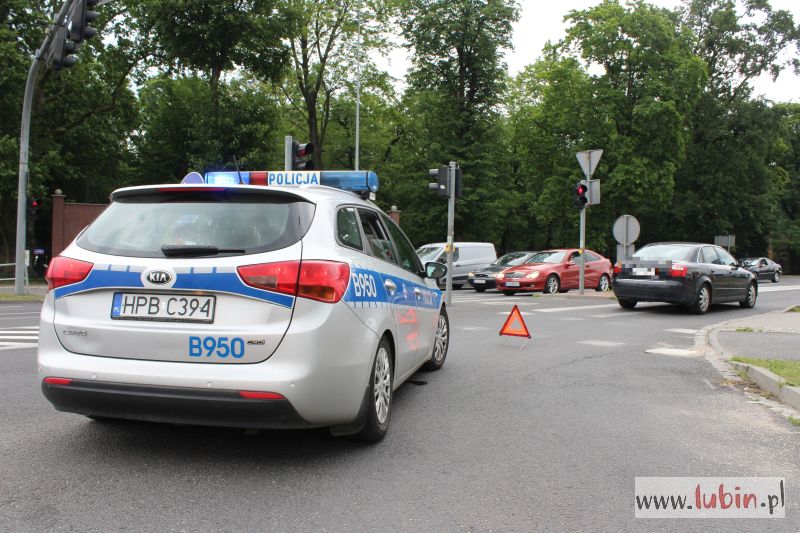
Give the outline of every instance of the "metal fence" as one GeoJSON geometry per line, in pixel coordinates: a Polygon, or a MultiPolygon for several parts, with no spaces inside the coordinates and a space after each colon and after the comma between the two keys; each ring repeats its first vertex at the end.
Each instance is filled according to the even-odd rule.
{"type": "MultiPolygon", "coordinates": [[[[6,267],[12,267],[12,273],[16,265],[15,263],[6,263],[4,264],[0,264],[0,271],[6,267]]],[[[26,287],[29,285],[29,280],[28,269],[26,266],[25,271],[25,276],[24,283],[26,287]]],[[[0,277],[0,281],[15,281],[15,276],[9,277],[0,277]]]]}

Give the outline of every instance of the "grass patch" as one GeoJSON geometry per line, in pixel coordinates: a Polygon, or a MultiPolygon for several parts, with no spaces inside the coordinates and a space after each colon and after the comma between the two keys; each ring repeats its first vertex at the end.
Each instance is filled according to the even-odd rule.
{"type": "Polygon", "coordinates": [[[737,332],[755,332],[755,329],[751,327],[738,327],[734,330],[737,332]]]}
{"type": "Polygon", "coordinates": [[[785,379],[788,385],[796,386],[800,384],[800,361],[750,358],[746,357],[734,356],[732,360],[760,367],[765,368],[785,379]]]}
{"type": "Polygon", "coordinates": [[[787,311],[789,312],[800,312],[800,306],[794,306],[787,311]]]}
{"type": "Polygon", "coordinates": [[[800,419],[790,416],[789,415],[788,421],[795,426],[800,426],[800,419]]]}
{"type": "Polygon", "coordinates": [[[0,302],[43,302],[44,298],[43,296],[35,295],[27,295],[5,294],[0,293],[0,302]]]}

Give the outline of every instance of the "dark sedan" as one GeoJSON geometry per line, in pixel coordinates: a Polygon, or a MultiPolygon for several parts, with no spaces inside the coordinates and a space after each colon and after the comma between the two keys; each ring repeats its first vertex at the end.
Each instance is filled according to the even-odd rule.
{"type": "Polygon", "coordinates": [[[756,303],[758,288],[756,275],[743,268],[725,249],[713,245],[698,243],[654,243],[637,250],[630,261],[615,265],[613,289],[621,307],[632,310],[640,300],[682,304],[698,314],[706,313],[713,303],[738,302],[743,308],[752,308],[756,303]]]}
{"type": "Polygon", "coordinates": [[[487,289],[496,288],[496,281],[497,275],[508,268],[526,263],[537,252],[529,251],[518,251],[505,254],[486,267],[473,271],[468,274],[468,283],[478,292],[483,292],[487,289]]]}
{"type": "Polygon", "coordinates": [[[778,282],[782,274],[782,269],[781,265],[765,257],[761,257],[759,258],[746,258],[741,261],[743,267],[756,275],[760,279],[770,280],[774,283],[778,282]]]}

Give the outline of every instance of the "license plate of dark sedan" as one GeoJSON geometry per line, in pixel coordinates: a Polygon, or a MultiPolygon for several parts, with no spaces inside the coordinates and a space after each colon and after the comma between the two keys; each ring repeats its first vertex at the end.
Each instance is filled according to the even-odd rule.
{"type": "Polygon", "coordinates": [[[651,276],[655,275],[655,270],[654,268],[650,268],[634,267],[633,270],[633,275],[638,276],[651,276]]]}
{"type": "Polygon", "coordinates": [[[173,294],[119,293],[115,293],[113,298],[111,314],[111,319],[145,320],[179,322],[197,322],[210,323],[214,321],[215,301],[215,296],[193,296],[173,294]]]}
{"type": "Polygon", "coordinates": [[[481,279],[475,279],[473,282],[477,284],[484,284],[485,282],[485,280],[481,279]]]}

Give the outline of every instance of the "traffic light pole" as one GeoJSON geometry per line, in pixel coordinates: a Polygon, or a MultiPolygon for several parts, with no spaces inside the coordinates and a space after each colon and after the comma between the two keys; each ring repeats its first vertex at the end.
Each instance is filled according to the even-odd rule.
{"type": "Polygon", "coordinates": [[[580,211],[580,236],[579,240],[580,256],[579,263],[580,261],[579,282],[579,294],[584,295],[585,267],[585,242],[586,220],[586,207],[580,211]]]}
{"type": "Polygon", "coordinates": [[[448,169],[448,216],[447,239],[447,266],[446,289],[446,304],[449,308],[452,303],[452,285],[453,277],[452,273],[453,263],[454,239],[454,221],[455,201],[456,161],[450,161],[448,169]]]}
{"type": "Polygon", "coordinates": [[[285,136],[285,147],[284,170],[288,171],[292,170],[293,150],[293,136],[285,136]]]}
{"type": "Polygon", "coordinates": [[[55,17],[53,23],[46,33],[44,41],[36,53],[28,72],[23,103],[20,139],[20,152],[18,182],[18,197],[15,254],[15,295],[24,295],[26,274],[25,253],[26,236],[27,196],[29,172],[29,143],[33,93],[40,64],[49,49],[53,34],[53,27],[61,24],[67,12],[72,0],[66,0],[55,17]]]}

